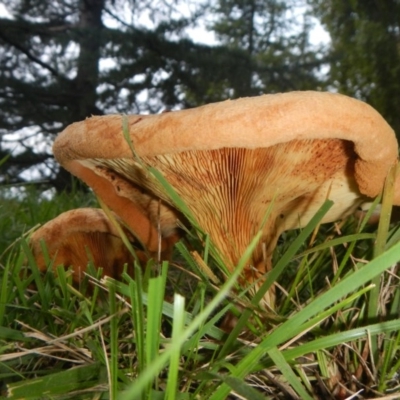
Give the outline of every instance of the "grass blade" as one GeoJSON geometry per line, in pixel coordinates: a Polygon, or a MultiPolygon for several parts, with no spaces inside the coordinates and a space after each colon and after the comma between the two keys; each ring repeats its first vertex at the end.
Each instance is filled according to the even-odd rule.
{"type": "Polygon", "coordinates": [[[56,395],[73,391],[83,390],[87,388],[101,383],[105,383],[104,376],[99,365],[97,364],[92,364],[81,367],[77,367],[64,371],[51,374],[38,378],[30,380],[26,380],[16,383],[9,384],[7,388],[8,395],[7,399],[34,399],[43,398],[44,393],[48,399],[56,395]]]}
{"type": "MultiPolygon", "coordinates": [[[[171,355],[171,356],[168,374],[167,386],[166,391],[166,396],[167,400],[175,400],[176,398],[177,387],[179,370],[180,362],[180,351],[177,351],[171,355]]],[[[184,325],[184,309],[185,301],[184,297],[176,294],[174,298],[174,315],[172,331],[172,340],[178,340],[181,335],[183,331],[184,325]]]]}
{"type": "Polygon", "coordinates": [[[298,378],[289,365],[280,351],[276,347],[272,347],[268,352],[268,356],[269,355],[276,366],[280,371],[294,390],[295,390],[302,400],[314,400],[307,392],[302,385],[298,378]]]}

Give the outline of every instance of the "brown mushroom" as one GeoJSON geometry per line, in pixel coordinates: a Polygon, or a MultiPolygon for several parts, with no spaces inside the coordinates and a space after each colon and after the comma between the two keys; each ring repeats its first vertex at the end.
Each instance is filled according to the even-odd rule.
{"type": "MultiPolygon", "coordinates": [[[[163,251],[178,239],[177,222],[182,216],[159,182],[147,171],[145,166],[156,167],[187,205],[201,229],[209,235],[229,270],[233,269],[258,230],[263,229],[263,236],[244,272],[242,281],[255,282],[271,268],[271,256],[279,236],[283,231],[304,226],[327,198],[335,203],[322,222],[335,221],[353,212],[360,203],[379,195],[388,171],[397,159],[397,143],[393,130],[375,110],[363,102],[338,94],[315,92],[293,92],[215,103],[193,109],[155,115],[131,115],[127,117],[130,139],[135,154],[122,131],[122,117],[118,115],[94,117],[70,125],[57,138],[54,145],[54,154],[61,165],[91,186],[100,198],[121,217],[143,244],[154,253],[161,237],[163,251]],[[271,203],[271,212],[265,224],[263,220],[271,203]]],[[[396,190],[395,202],[400,203],[400,190],[396,190]]]]}
{"type": "MultiPolygon", "coordinates": [[[[67,267],[73,266],[73,281],[79,284],[90,260],[95,266],[103,268],[103,274],[116,278],[120,277],[126,263],[128,273],[133,273],[134,257],[124,244],[120,234],[114,225],[101,209],[82,208],[65,212],[45,224],[32,234],[30,241],[30,245],[38,267],[42,271],[47,270],[47,262],[42,250],[42,240],[45,245],[50,259],[55,267],[61,264],[67,267]]],[[[137,256],[141,262],[145,262],[147,258],[143,251],[137,251],[137,256]]],[[[134,243],[134,239],[128,230],[122,228],[127,238],[134,243]]]]}

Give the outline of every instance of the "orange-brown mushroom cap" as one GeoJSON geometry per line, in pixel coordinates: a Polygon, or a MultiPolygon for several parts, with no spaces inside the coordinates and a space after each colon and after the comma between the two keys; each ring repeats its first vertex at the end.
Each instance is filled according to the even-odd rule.
{"type": "MultiPolygon", "coordinates": [[[[157,168],[188,206],[201,228],[208,233],[230,269],[234,267],[258,230],[262,227],[267,259],[260,243],[249,263],[248,274],[257,269],[263,274],[269,267],[269,259],[281,231],[305,225],[327,198],[335,203],[322,222],[334,221],[352,212],[364,199],[377,196],[382,189],[386,175],[397,159],[397,142],[393,131],[378,112],[363,102],[338,94],[315,92],[291,92],[215,103],[193,109],[155,115],[132,115],[127,117],[130,141],[141,161],[136,158],[122,132],[122,117],[118,115],[95,117],[70,125],[57,137],[53,149],[57,160],[68,170],[83,180],[126,222],[145,245],[154,249],[160,234],[164,240],[163,245],[168,247],[168,238],[176,238],[177,219],[181,218],[167,194],[141,163],[157,168]],[[260,226],[272,202],[272,210],[265,225],[260,226]]],[[[396,190],[395,203],[400,205],[400,190],[396,190]]]]}
{"type": "MultiPolygon", "coordinates": [[[[65,212],[45,224],[33,233],[30,239],[30,245],[38,267],[42,272],[48,267],[42,249],[42,241],[44,242],[50,259],[55,267],[62,264],[66,268],[73,266],[73,278],[76,283],[81,280],[89,262],[93,262],[94,266],[103,268],[103,274],[116,278],[120,276],[123,271],[124,265],[127,264],[128,271],[133,272],[134,257],[128,250],[115,226],[107,217],[101,209],[83,208],[65,212]]],[[[136,253],[141,261],[145,261],[145,254],[140,251],[136,253]]],[[[126,236],[133,242],[134,240],[129,232],[122,228],[126,236]]]]}

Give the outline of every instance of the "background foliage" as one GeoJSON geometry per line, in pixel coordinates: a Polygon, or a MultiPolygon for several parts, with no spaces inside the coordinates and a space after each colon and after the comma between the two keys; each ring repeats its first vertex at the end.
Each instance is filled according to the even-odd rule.
{"type": "Polygon", "coordinates": [[[348,0],[311,0],[315,15],[320,18],[323,24],[329,32],[332,40],[329,50],[330,68],[330,85],[341,92],[364,100],[380,111],[392,126],[399,137],[400,127],[400,116],[398,111],[400,107],[400,2],[396,0],[378,1],[348,0]]]}
{"type": "Polygon", "coordinates": [[[54,136],[69,124],[94,114],[117,113],[159,112],[164,109],[191,107],[228,98],[291,90],[314,89],[324,84],[318,72],[324,60],[323,54],[312,47],[309,40],[309,34],[312,24],[303,1],[219,0],[206,1],[158,0],[154,1],[116,0],[5,0],[3,4],[9,13],[0,18],[0,157],[8,155],[9,159],[2,167],[0,178],[1,184],[10,184],[32,180],[46,181],[46,186],[62,190],[70,185],[70,178],[54,164],[50,149],[54,136]]]}
{"type": "Polygon", "coordinates": [[[399,42],[400,28],[400,6],[397,0],[377,1],[313,0],[206,0],[200,1],[178,0],[60,0],[52,1],[30,0],[4,0],[0,20],[0,158],[7,156],[8,160],[0,166],[0,185],[7,185],[30,181],[40,182],[42,186],[60,191],[71,186],[71,178],[54,163],[51,153],[51,145],[55,135],[72,122],[81,120],[93,114],[117,113],[157,113],[164,109],[187,108],[228,98],[294,90],[336,90],[365,100],[379,110],[399,133],[400,81],[399,42]],[[329,33],[332,40],[321,42],[313,28],[318,20],[329,33]]]}

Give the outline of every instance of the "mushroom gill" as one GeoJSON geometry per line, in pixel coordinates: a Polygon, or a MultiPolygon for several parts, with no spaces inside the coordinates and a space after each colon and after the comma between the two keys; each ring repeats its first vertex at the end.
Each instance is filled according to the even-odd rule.
{"type": "MultiPolygon", "coordinates": [[[[203,231],[207,232],[229,271],[233,270],[244,252],[259,230],[263,230],[262,238],[244,272],[243,281],[252,282],[261,278],[271,267],[271,257],[279,235],[285,230],[304,226],[328,197],[337,203],[325,217],[324,223],[351,214],[362,201],[353,178],[355,155],[352,143],[336,139],[323,140],[306,140],[294,141],[260,149],[226,148],[218,150],[192,151],[141,158],[144,163],[159,170],[189,208],[196,221],[203,231]],[[343,199],[340,194],[346,192],[343,199]]],[[[153,193],[155,198],[162,197],[167,204],[173,204],[157,181],[149,176],[143,180],[143,167],[132,159],[85,160],[85,165],[105,176],[104,170],[113,171],[133,187],[138,185],[145,189],[143,197],[153,193]]],[[[165,232],[171,224],[162,220],[161,224],[165,232]]],[[[137,194],[134,202],[143,203],[137,194]]]]}

